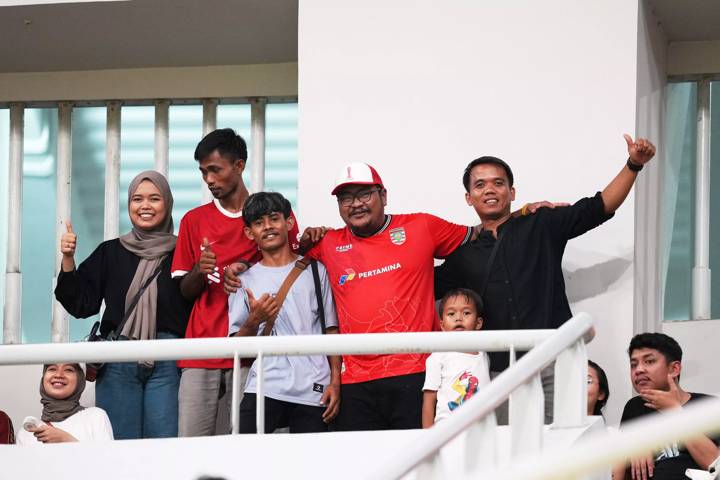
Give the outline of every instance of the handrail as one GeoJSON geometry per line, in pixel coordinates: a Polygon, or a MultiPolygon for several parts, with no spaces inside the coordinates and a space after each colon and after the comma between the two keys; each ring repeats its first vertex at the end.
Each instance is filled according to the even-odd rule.
{"type": "Polygon", "coordinates": [[[569,449],[543,452],[541,456],[534,456],[517,465],[479,474],[474,474],[471,478],[516,479],[521,478],[525,480],[552,480],[560,478],[576,478],[607,466],[621,463],[630,458],[661,447],[671,442],[688,440],[703,434],[720,434],[720,401],[714,398],[700,400],[680,409],[641,418],[628,424],[619,432],[599,434],[582,441],[569,449]]]}
{"type": "Polygon", "coordinates": [[[525,355],[496,378],[486,387],[480,390],[474,398],[459,408],[449,417],[436,425],[419,441],[409,446],[405,445],[398,449],[398,459],[390,465],[385,465],[369,478],[386,479],[397,479],[405,475],[425,461],[429,459],[451,440],[493,411],[510,396],[511,392],[529,380],[551,362],[563,351],[593,331],[591,317],[585,313],[579,313],[564,324],[549,338],[525,355]]]}
{"type": "Polygon", "coordinates": [[[164,360],[218,358],[233,358],[236,353],[241,357],[256,357],[260,351],[265,355],[318,355],[405,353],[456,351],[488,351],[529,350],[554,335],[556,330],[499,330],[455,333],[441,332],[362,334],[248,337],[131,341],[58,343],[42,344],[0,345],[0,365],[12,365],[72,362],[125,362],[149,359],[164,360]]]}

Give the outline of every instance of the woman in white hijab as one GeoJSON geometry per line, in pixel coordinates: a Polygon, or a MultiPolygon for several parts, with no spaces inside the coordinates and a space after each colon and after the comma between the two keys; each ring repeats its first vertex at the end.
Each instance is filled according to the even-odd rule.
{"type": "MultiPolygon", "coordinates": [[[[101,336],[133,340],[180,338],[184,336],[191,306],[181,295],[177,284],[169,275],[176,240],[172,217],[173,197],[165,177],[156,171],[145,171],[135,177],[128,188],[128,212],[133,228],[119,238],[103,242],[76,270],[74,258],[77,237],[68,221],[68,232],[62,236],[60,246],[63,258],[55,294],[57,299],[72,316],[84,318],[97,314],[104,300],[105,309],[99,329],[101,336]]],[[[177,436],[177,394],[179,383],[179,372],[174,361],[106,363],[97,375],[96,404],[107,411],[116,439],[169,437],[177,436]]]]}
{"type": "Polygon", "coordinates": [[[29,426],[20,430],[17,437],[17,443],[23,445],[43,443],[57,443],[83,441],[113,440],[113,433],[110,423],[106,414],[102,409],[95,407],[86,408],[80,405],[79,401],[86,384],[84,372],[79,364],[67,364],[45,364],[40,384],[40,393],[43,409],[40,422],[34,426],[29,426]]]}

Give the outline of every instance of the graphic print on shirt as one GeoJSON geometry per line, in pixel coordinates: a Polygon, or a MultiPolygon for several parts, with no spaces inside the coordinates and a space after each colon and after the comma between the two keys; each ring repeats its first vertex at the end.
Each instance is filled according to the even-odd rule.
{"type": "Polygon", "coordinates": [[[460,395],[453,401],[448,402],[448,407],[451,412],[477,393],[479,384],[479,379],[470,372],[466,370],[454,380],[451,388],[457,392],[460,395]]]}
{"type": "Polygon", "coordinates": [[[390,230],[389,235],[392,243],[396,245],[401,245],[405,243],[406,239],[406,235],[404,227],[399,227],[390,230]]]}
{"type": "MultiPolygon", "coordinates": [[[[221,281],[220,273],[220,268],[216,265],[213,272],[207,274],[208,282],[209,284],[214,283],[219,284],[221,281]]],[[[205,250],[206,246],[201,244],[199,248],[201,254],[205,250]]],[[[218,241],[216,240],[208,242],[207,248],[211,246],[218,241]]],[[[223,271],[225,268],[223,266],[223,271]]]]}

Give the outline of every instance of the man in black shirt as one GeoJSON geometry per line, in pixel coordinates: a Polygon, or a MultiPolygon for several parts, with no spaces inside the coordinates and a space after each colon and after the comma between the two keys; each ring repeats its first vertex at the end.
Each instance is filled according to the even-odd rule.
{"type": "MultiPolygon", "coordinates": [[[[631,341],[628,352],[630,358],[631,380],[634,389],[639,395],[626,402],[621,421],[621,426],[631,420],[660,411],[680,408],[686,404],[709,396],[704,394],[686,392],[678,385],[682,367],[682,349],[673,338],[661,333],[644,333],[636,335],[631,341]]],[[[652,478],[656,480],[672,480],[686,478],[685,472],[687,468],[706,470],[719,454],[718,444],[720,439],[702,436],[683,445],[675,442],[647,456],[630,460],[630,464],[621,466],[615,469],[613,479],[620,480],[629,477],[636,479],[652,478]]]]}
{"type": "MultiPolygon", "coordinates": [[[[557,328],[572,316],[566,295],[561,263],[567,241],[591,230],[610,218],[628,195],[640,170],[654,156],[655,148],[648,140],[639,138],[634,142],[629,135],[625,135],[629,157],[622,169],[604,190],[591,197],[582,199],[570,207],[540,209],[533,215],[511,216],[511,202],[515,199],[514,179],[510,167],[497,157],[481,157],[471,162],[465,170],[463,177],[467,204],[475,209],[482,223],[482,229],[476,239],[458,248],[435,272],[435,297],[440,298],[452,288],[471,288],[482,296],[485,306],[484,329],[542,329],[557,328]]],[[[545,391],[545,421],[551,421],[553,400],[553,372],[550,367],[543,373],[543,387],[545,391]]],[[[508,353],[491,353],[491,375],[495,376],[508,367],[508,353]]],[[[505,407],[496,411],[499,423],[507,423],[505,407]]]]}

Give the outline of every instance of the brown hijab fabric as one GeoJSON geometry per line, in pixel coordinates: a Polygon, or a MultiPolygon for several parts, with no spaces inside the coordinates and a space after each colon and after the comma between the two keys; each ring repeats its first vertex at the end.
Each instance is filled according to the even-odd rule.
{"type": "Polygon", "coordinates": [[[51,365],[44,365],[43,370],[43,374],[40,381],[40,387],[41,403],[43,407],[41,418],[43,422],[60,422],[85,408],[80,405],[79,400],[85,388],[86,382],[84,371],[79,364],[73,364],[77,373],[77,385],[75,390],[68,398],[60,400],[52,397],[48,395],[45,389],[43,380],[46,370],[51,365]]]}
{"type": "MultiPolygon", "coordinates": [[[[132,230],[119,238],[120,243],[128,250],[139,257],[140,261],[127,293],[125,301],[125,309],[129,307],[140,289],[150,277],[163,260],[175,247],[177,238],[173,233],[173,222],[172,217],[173,197],[166,178],[158,172],[149,169],[137,175],[130,184],[128,190],[128,210],[133,196],[142,181],[147,180],[151,181],[161,193],[165,204],[165,217],[159,225],[151,231],[144,230],[133,225],[132,230]]],[[[157,287],[157,277],[148,286],[124,326],[121,334],[130,339],[154,339],[156,335],[157,287]]],[[[140,362],[151,366],[153,362],[140,362]]]]}

